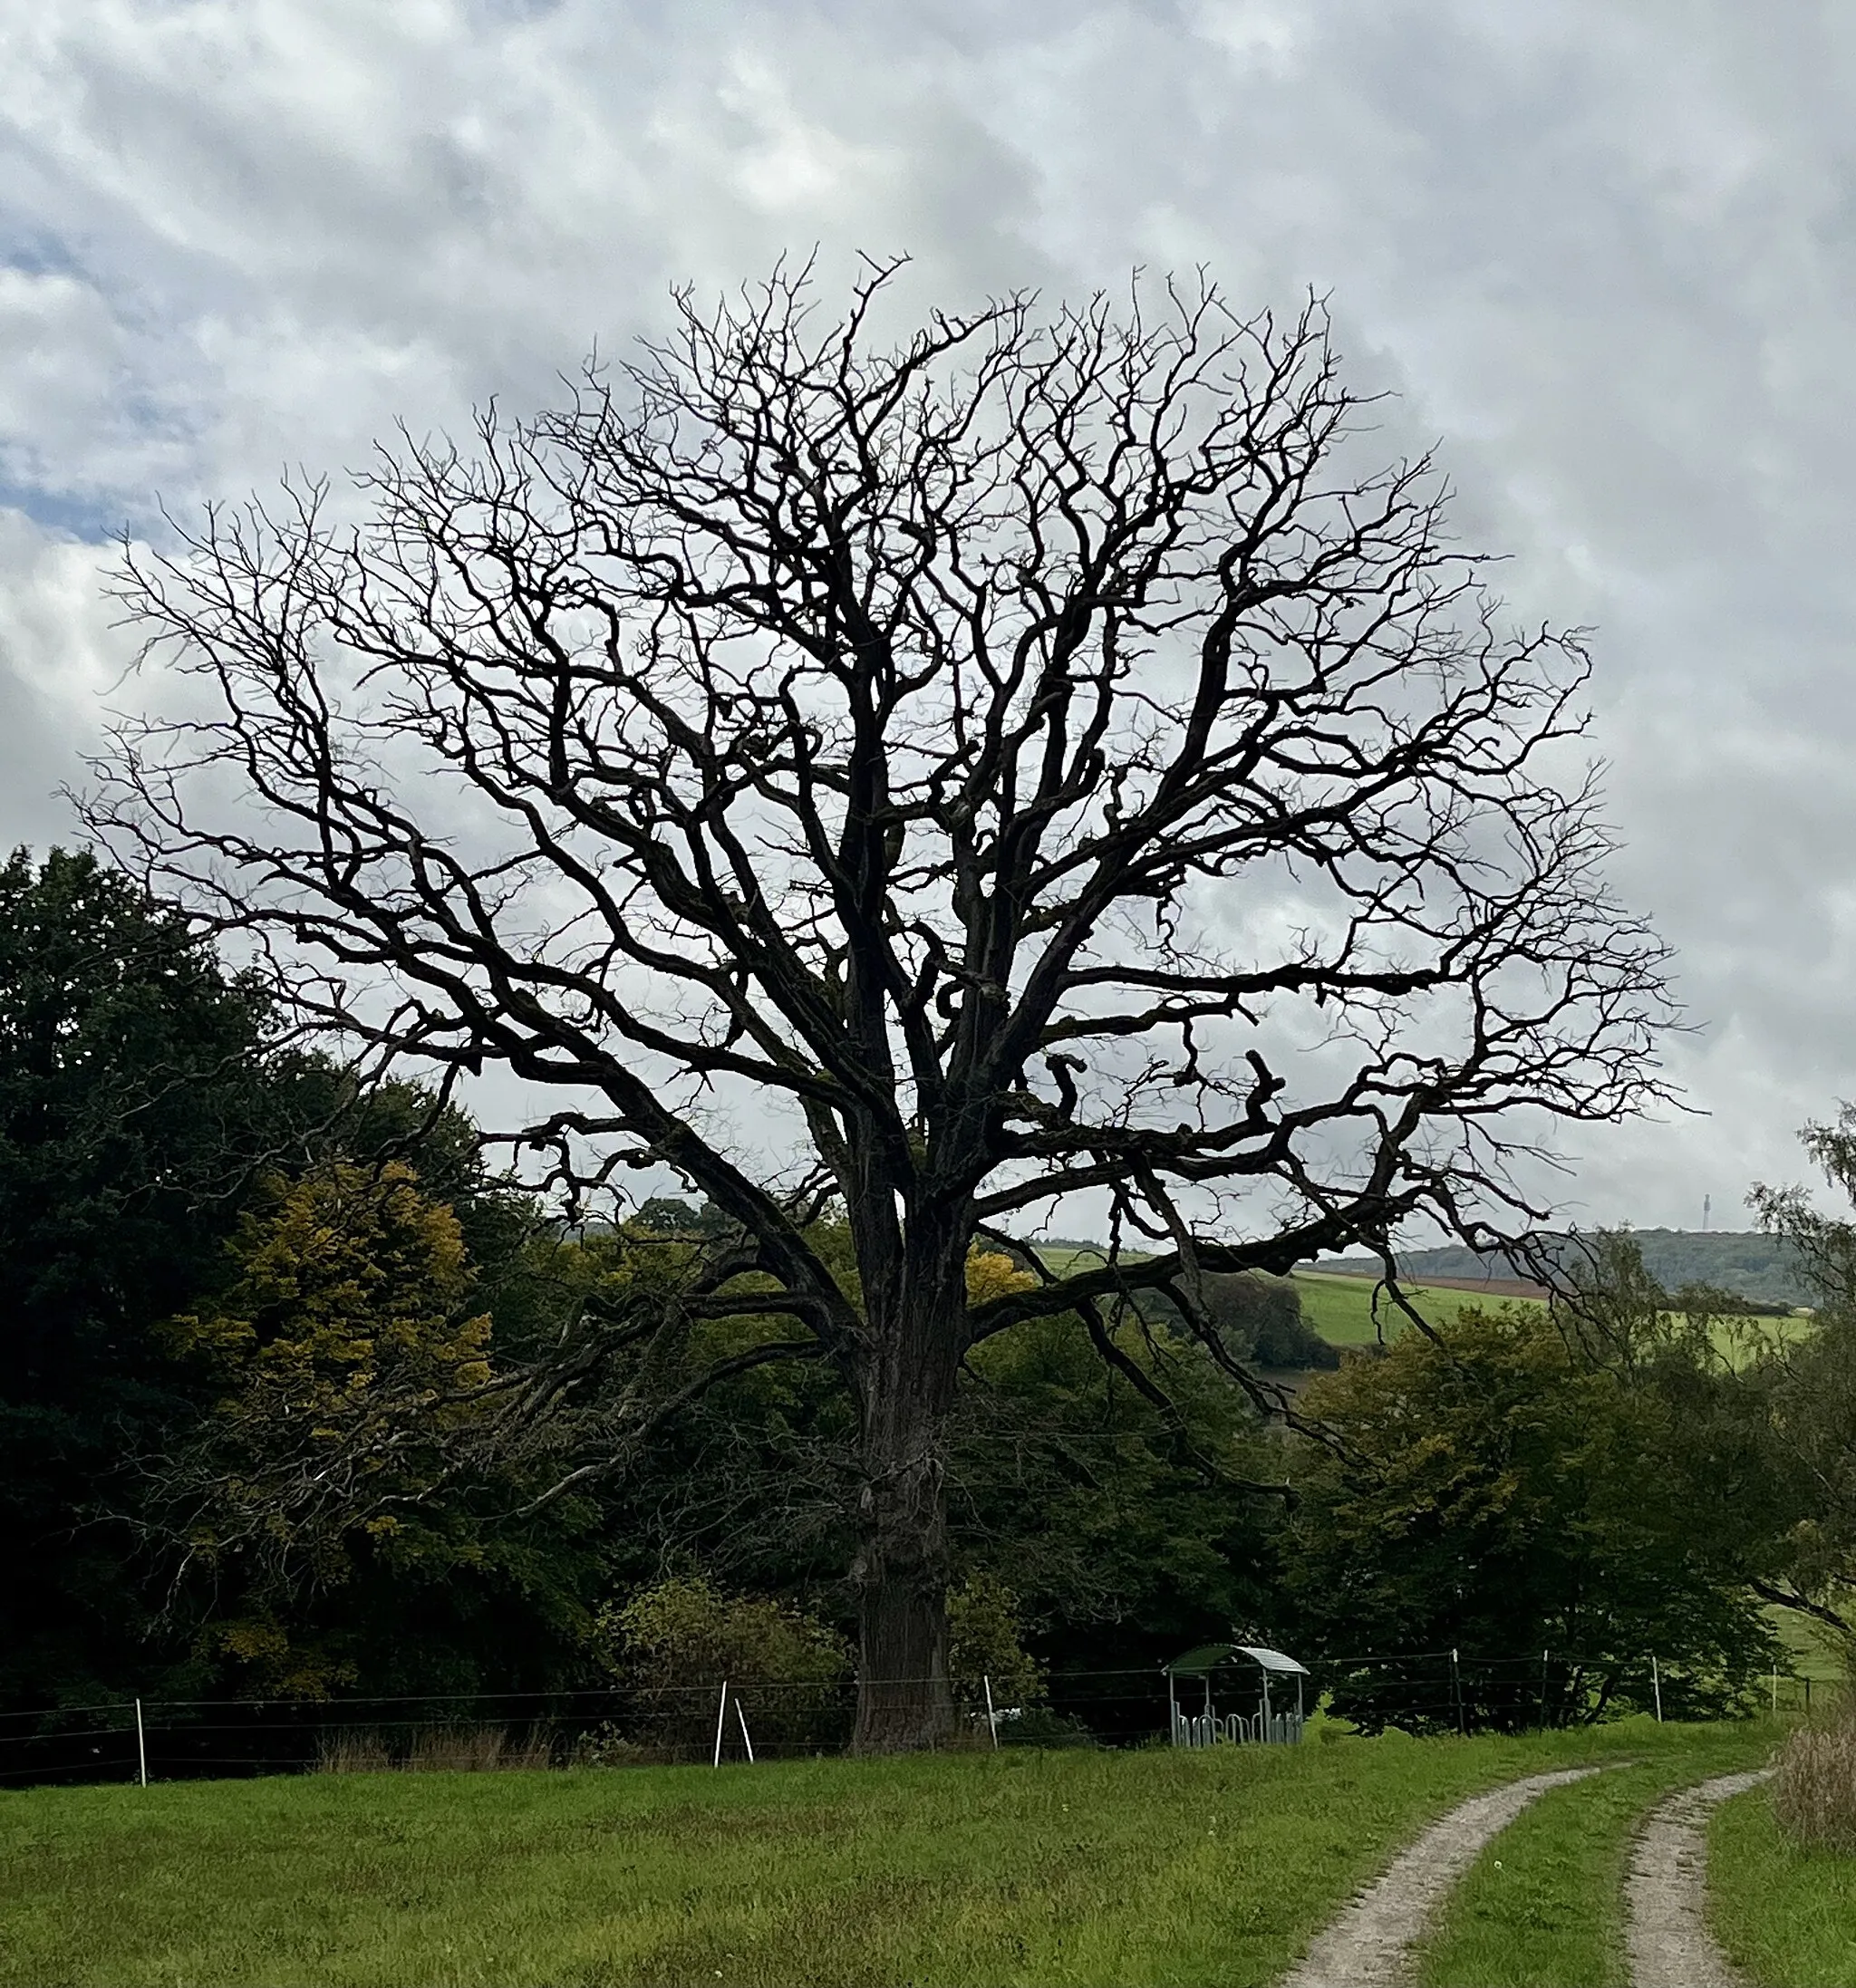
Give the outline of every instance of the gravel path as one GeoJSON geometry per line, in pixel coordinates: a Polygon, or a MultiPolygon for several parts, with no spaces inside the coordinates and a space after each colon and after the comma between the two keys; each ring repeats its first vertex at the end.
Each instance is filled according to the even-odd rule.
{"type": "MultiPolygon", "coordinates": [[[[1409,1950],[1426,1929],[1434,1912],[1489,1840],[1542,1792],[1601,1771],[1597,1766],[1533,1775],[1473,1799],[1440,1819],[1402,1852],[1382,1877],[1339,1914],[1282,1982],[1282,1988],[1394,1988],[1405,1980],[1409,1950]]],[[[1688,1982],[1684,1988],[1704,1988],[1700,1982],[1688,1982]]]]}
{"type": "Polygon", "coordinates": [[[1713,1806],[1768,1779],[1771,1770],[1725,1775],[1682,1791],[1653,1810],[1636,1845],[1627,1881],[1628,1945],[1633,1988],[1738,1988],[1744,1978],[1728,1962],[1707,1930],[1705,1919],[1707,1818],[1713,1806]]]}

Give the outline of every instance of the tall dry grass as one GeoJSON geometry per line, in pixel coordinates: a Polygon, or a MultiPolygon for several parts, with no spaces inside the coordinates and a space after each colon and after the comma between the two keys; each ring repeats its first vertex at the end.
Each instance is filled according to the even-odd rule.
{"type": "Polygon", "coordinates": [[[338,1773],[383,1771],[395,1765],[385,1738],[378,1732],[360,1730],[345,1730],[320,1736],[317,1766],[319,1771],[338,1773]]]}
{"type": "Polygon", "coordinates": [[[353,1730],[324,1736],[319,1748],[318,1770],[324,1772],[421,1771],[477,1771],[547,1768],[555,1762],[555,1734],[544,1728],[534,1728],[518,1739],[501,1726],[444,1725],[419,1730],[402,1752],[396,1752],[385,1735],[374,1731],[353,1730]]]}
{"type": "Polygon", "coordinates": [[[537,1729],[517,1741],[502,1726],[457,1726],[428,1728],[416,1734],[404,1764],[412,1771],[468,1771],[545,1768],[552,1764],[554,1747],[552,1733],[537,1729]]]}
{"type": "Polygon", "coordinates": [[[1856,1717],[1846,1715],[1833,1723],[1803,1728],[1790,1736],[1781,1752],[1774,1784],[1774,1814],[1782,1829],[1795,1840],[1810,1846],[1856,1853],[1856,1717]]]}

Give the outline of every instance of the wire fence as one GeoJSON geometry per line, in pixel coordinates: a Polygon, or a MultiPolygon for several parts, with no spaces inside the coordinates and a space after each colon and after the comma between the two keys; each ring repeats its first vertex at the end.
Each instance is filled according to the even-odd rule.
{"type": "MultiPolygon", "coordinates": [[[[842,1752],[853,1738],[856,1680],[790,1684],[741,1678],[568,1691],[403,1694],[305,1701],[284,1699],[122,1700],[0,1713],[0,1786],[169,1780],[295,1772],[758,1762],[842,1752]]],[[[1696,1711],[1696,1681],[1655,1658],[1590,1660],[1552,1653],[1490,1657],[1442,1650],[1310,1659],[1305,1698],[1369,1732],[1394,1726],[1417,1732],[1513,1731],[1584,1723],[1631,1709],[1679,1718],[1696,1711]]],[[[955,1742],[977,1747],[1153,1744],[1167,1741],[1174,1702],[1182,1714],[1252,1714],[1261,1710],[1259,1680],[1236,1665],[1215,1677],[1169,1680],[1163,1666],[1053,1672],[1036,1703],[1010,1704],[985,1676],[952,1680],[960,1716],[955,1742]]],[[[1811,1711],[1812,1680],[1774,1672],[1758,1691],[1758,1709],[1783,1715],[1811,1711]]]]}

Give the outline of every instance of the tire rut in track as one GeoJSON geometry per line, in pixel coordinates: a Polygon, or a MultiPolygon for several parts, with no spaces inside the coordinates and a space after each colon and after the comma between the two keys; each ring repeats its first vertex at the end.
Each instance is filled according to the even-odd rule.
{"type": "Polygon", "coordinates": [[[1396,1988],[1406,1980],[1411,1950],[1437,1908],[1490,1839],[1543,1792],[1603,1771],[1598,1765],[1532,1775],[1469,1800],[1434,1823],[1399,1854],[1384,1874],[1341,1911],[1282,1980],[1281,1988],[1396,1988]]]}
{"type": "Polygon", "coordinates": [[[1721,1952],[1706,1925],[1706,1828],[1709,1813],[1716,1804],[1770,1778],[1769,1769],[1718,1777],[1679,1792],[1651,1811],[1633,1849],[1626,1887],[1627,1941],[1633,1988],[1740,1988],[1745,1979],[1721,1952]]]}

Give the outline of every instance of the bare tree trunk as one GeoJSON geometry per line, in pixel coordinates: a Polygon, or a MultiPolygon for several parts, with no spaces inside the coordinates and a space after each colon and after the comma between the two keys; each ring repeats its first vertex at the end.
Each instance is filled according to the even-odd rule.
{"type": "Polygon", "coordinates": [[[859,1694],[853,1750],[861,1752],[907,1752],[942,1743],[954,1732],[955,1715],[948,1668],[945,1597],[948,1581],[944,1439],[964,1337],[964,1249],[954,1253],[954,1268],[910,1278],[893,1318],[871,1317],[870,1371],[862,1378],[862,1463],[858,1549],[850,1572],[859,1604],[859,1694]]]}

